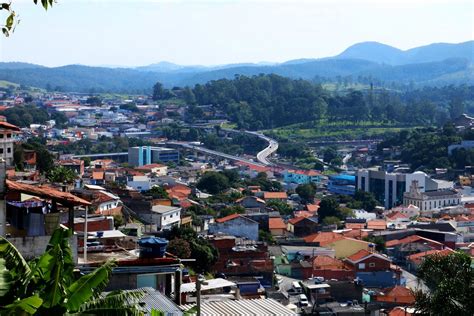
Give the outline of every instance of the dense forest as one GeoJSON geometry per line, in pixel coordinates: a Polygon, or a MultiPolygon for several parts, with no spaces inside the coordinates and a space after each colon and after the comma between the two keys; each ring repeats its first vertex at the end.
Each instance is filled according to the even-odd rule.
{"type": "Polygon", "coordinates": [[[437,88],[425,88],[420,90],[404,92],[389,90],[380,90],[370,89],[362,91],[350,90],[344,93],[332,93],[318,84],[303,80],[295,80],[272,74],[249,77],[243,76],[236,76],[233,80],[223,79],[211,81],[203,85],[197,84],[192,90],[192,95],[187,98],[200,105],[207,105],[212,104],[228,115],[229,119],[237,124],[239,128],[250,129],[268,129],[298,123],[321,120],[358,122],[367,121],[387,122],[396,123],[404,126],[415,125],[442,125],[450,119],[456,118],[466,110],[472,110],[474,100],[473,87],[468,86],[437,88]],[[430,91],[435,92],[431,96],[430,91]]]}

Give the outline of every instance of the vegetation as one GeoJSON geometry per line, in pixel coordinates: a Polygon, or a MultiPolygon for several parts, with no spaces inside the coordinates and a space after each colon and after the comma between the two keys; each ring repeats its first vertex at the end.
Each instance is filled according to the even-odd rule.
{"type": "Polygon", "coordinates": [[[169,195],[168,193],[163,187],[154,185],[150,190],[149,190],[143,193],[146,195],[151,196],[155,199],[169,199],[169,195]]]}
{"type": "Polygon", "coordinates": [[[45,253],[38,258],[27,263],[15,247],[7,240],[0,236],[0,314],[5,315],[31,315],[35,314],[44,315],[83,314],[103,315],[107,314],[126,315],[143,315],[137,304],[142,292],[124,294],[120,291],[112,292],[105,296],[101,295],[109,281],[114,262],[108,262],[90,273],[77,278],[74,272],[75,266],[69,242],[72,232],[63,226],[55,230],[46,249],[45,253]]]}
{"type": "MultiPolygon", "coordinates": [[[[353,217],[353,213],[351,209],[345,208],[340,206],[339,202],[336,197],[332,196],[327,196],[322,199],[319,205],[320,207],[318,211],[318,215],[320,222],[324,223],[325,217],[336,217],[340,220],[344,220],[348,217],[353,217]]],[[[333,221],[333,219],[330,220],[333,221]]]]}
{"type": "MultiPolygon", "coordinates": [[[[1,1],[0,4],[0,11],[7,11],[7,17],[4,25],[0,24],[1,31],[7,37],[11,35],[19,21],[16,13],[13,9],[12,3],[11,1],[5,2],[1,1]]],[[[45,10],[52,6],[55,0],[43,0],[39,1],[37,0],[33,0],[35,5],[40,3],[45,10]]]]}
{"type": "Polygon", "coordinates": [[[32,124],[43,124],[50,119],[48,113],[42,108],[32,105],[27,105],[23,106],[17,106],[9,108],[0,113],[6,117],[8,122],[14,125],[21,127],[28,127],[32,124]]]}
{"type": "Polygon", "coordinates": [[[474,140],[474,133],[471,131],[461,132],[457,132],[454,128],[452,124],[446,124],[441,128],[432,128],[418,129],[411,131],[403,131],[385,140],[378,145],[379,154],[383,153],[383,148],[389,148],[396,147],[401,148],[401,152],[400,156],[392,157],[401,159],[402,161],[411,165],[412,170],[419,170],[434,171],[435,168],[448,168],[465,169],[463,167],[474,164],[474,151],[461,149],[453,152],[453,155],[448,156],[448,145],[459,143],[463,140],[474,140]]]}
{"type": "Polygon", "coordinates": [[[63,166],[59,166],[54,168],[49,171],[47,176],[48,178],[51,182],[60,183],[71,183],[77,178],[77,174],[71,169],[67,168],[63,166]]]}
{"type": "Polygon", "coordinates": [[[220,172],[208,171],[201,177],[196,186],[198,189],[212,194],[217,194],[222,192],[230,188],[229,180],[224,174],[220,172]]]}
{"type": "Polygon", "coordinates": [[[179,258],[186,259],[191,257],[191,248],[189,242],[183,239],[179,238],[175,238],[171,240],[170,240],[167,247],[167,251],[172,254],[176,255],[179,258]]]}
{"type": "Polygon", "coordinates": [[[415,291],[415,309],[423,315],[467,315],[474,315],[474,293],[473,289],[474,279],[474,271],[470,257],[463,253],[457,252],[446,256],[437,255],[427,256],[420,266],[417,273],[418,277],[424,281],[430,292],[419,290],[415,291]]]}
{"type": "Polygon", "coordinates": [[[295,192],[301,197],[303,201],[310,203],[314,201],[314,199],[316,192],[317,187],[314,183],[311,183],[307,184],[303,184],[296,187],[295,192]]]}
{"type": "Polygon", "coordinates": [[[169,240],[176,238],[185,239],[189,243],[191,250],[191,258],[196,259],[196,261],[190,264],[195,271],[200,273],[203,272],[209,272],[214,263],[217,261],[219,255],[217,249],[212,246],[207,240],[198,237],[196,232],[192,228],[188,228],[178,227],[174,226],[170,232],[169,240]]]}

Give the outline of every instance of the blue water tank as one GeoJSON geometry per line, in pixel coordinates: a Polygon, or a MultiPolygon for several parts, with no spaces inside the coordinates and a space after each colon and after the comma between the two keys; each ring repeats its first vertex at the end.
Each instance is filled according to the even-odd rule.
{"type": "Polygon", "coordinates": [[[164,256],[168,242],[168,240],[162,238],[154,237],[142,237],[138,242],[140,249],[140,257],[145,258],[159,258],[164,256]]]}

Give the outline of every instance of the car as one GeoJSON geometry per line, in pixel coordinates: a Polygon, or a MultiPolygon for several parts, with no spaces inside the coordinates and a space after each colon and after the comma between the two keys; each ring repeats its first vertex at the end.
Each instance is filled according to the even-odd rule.
{"type": "Polygon", "coordinates": [[[305,307],[309,306],[309,303],[307,298],[305,294],[300,294],[299,297],[299,304],[301,307],[305,307]]]}

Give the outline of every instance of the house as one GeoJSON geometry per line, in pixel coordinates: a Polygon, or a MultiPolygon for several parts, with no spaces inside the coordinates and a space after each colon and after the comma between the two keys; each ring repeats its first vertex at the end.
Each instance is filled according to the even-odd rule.
{"type": "Polygon", "coordinates": [[[331,279],[343,280],[347,279],[352,280],[355,278],[355,270],[350,265],[346,263],[342,260],[329,256],[325,255],[319,255],[311,259],[312,267],[312,275],[315,277],[322,277],[326,279],[326,280],[331,279]]]}
{"type": "Polygon", "coordinates": [[[136,168],[134,169],[147,173],[153,173],[157,175],[158,176],[163,176],[167,175],[167,171],[168,167],[166,165],[155,163],[151,164],[144,165],[136,168]]]}
{"type": "Polygon", "coordinates": [[[301,184],[316,183],[320,183],[323,177],[321,173],[315,170],[285,170],[283,174],[284,179],[283,177],[284,182],[289,183],[301,184]]]}
{"type": "Polygon", "coordinates": [[[82,177],[84,173],[84,161],[79,159],[69,159],[65,160],[59,160],[59,165],[63,167],[71,170],[79,176],[82,177]]]}
{"type": "Polygon", "coordinates": [[[263,192],[263,199],[268,202],[269,201],[274,200],[286,202],[286,201],[288,198],[287,193],[285,192],[263,192]]]}
{"type": "Polygon", "coordinates": [[[367,229],[378,230],[386,230],[387,226],[387,222],[385,220],[381,220],[373,219],[375,220],[371,220],[367,221],[367,229]]]}
{"type": "Polygon", "coordinates": [[[400,206],[392,209],[392,211],[401,213],[402,214],[407,216],[407,218],[414,218],[419,216],[420,214],[420,208],[411,204],[407,205],[409,206],[400,206]]]}
{"type": "Polygon", "coordinates": [[[442,250],[430,250],[423,252],[413,254],[407,257],[407,265],[409,270],[415,271],[423,261],[425,257],[432,255],[445,256],[455,252],[450,248],[446,248],[442,250]]]}
{"type": "Polygon", "coordinates": [[[332,232],[322,232],[305,237],[304,240],[307,243],[315,243],[320,246],[330,248],[335,250],[335,256],[338,258],[345,258],[356,253],[361,250],[368,250],[370,243],[365,241],[359,240],[353,238],[345,237],[341,234],[336,233],[332,232]]]}
{"type": "Polygon", "coordinates": [[[270,218],[269,219],[269,229],[272,236],[285,236],[287,231],[287,226],[284,222],[281,217],[272,217],[270,218]]]}
{"type": "Polygon", "coordinates": [[[298,237],[302,237],[310,235],[318,231],[320,226],[319,226],[317,218],[309,217],[295,217],[297,218],[293,218],[288,221],[287,230],[295,236],[298,237]]]}
{"type": "Polygon", "coordinates": [[[247,209],[249,209],[264,210],[266,206],[266,201],[255,196],[246,196],[237,200],[236,203],[247,209]]]}
{"type": "Polygon", "coordinates": [[[96,210],[95,211],[96,214],[107,215],[120,215],[122,208],[119,204],[120,202],[120,198],[109,192],[105,191],[99,191],[94,195],[94,199],[91,201],[96,210]]]}
{"type": "Polygon", "coordinates": [[[171,229],[174,225],[179,227],[181,219],[181,207],[168,206],[157,204],[155,205],[151,204],[151,207],[149,206],[148,210],[144,211],[137,212],[137,215],[144,221],[153,228],[156,227],[156,230],[171,229]]]}
{"type": "Polygon", "coordinates": [[[209,233],[212,234],[222,233],[238,237],[246,238],[252,240],[258,240],[258,233],[259,227],[258,222],[255,221],[239,214],[231,214],[231,215],[221,218],[215,220],[215,223],[209,225],[209,233]]]}
{"type": "Polygon", "coordinates": [[[345,259],[345,261],[353,266],[356,272],[356,277],[363,282],[364,286],[371,287],[386,287],[398,285],[400,282],[400,270],[392,270],[391,261],[386,257],[377,253],[369,251],[365,249],[361,249],[361,250],[345,259]]]}
{"type": "Polygon", "coordinates": [[[386,289],[380,294],[375,295],[374,300],[378,302],[388,303],[400,305],[411,305],[415,302],[415,298],[411,290],[403,286],[394,286],[394,287],[386,289]]]}

